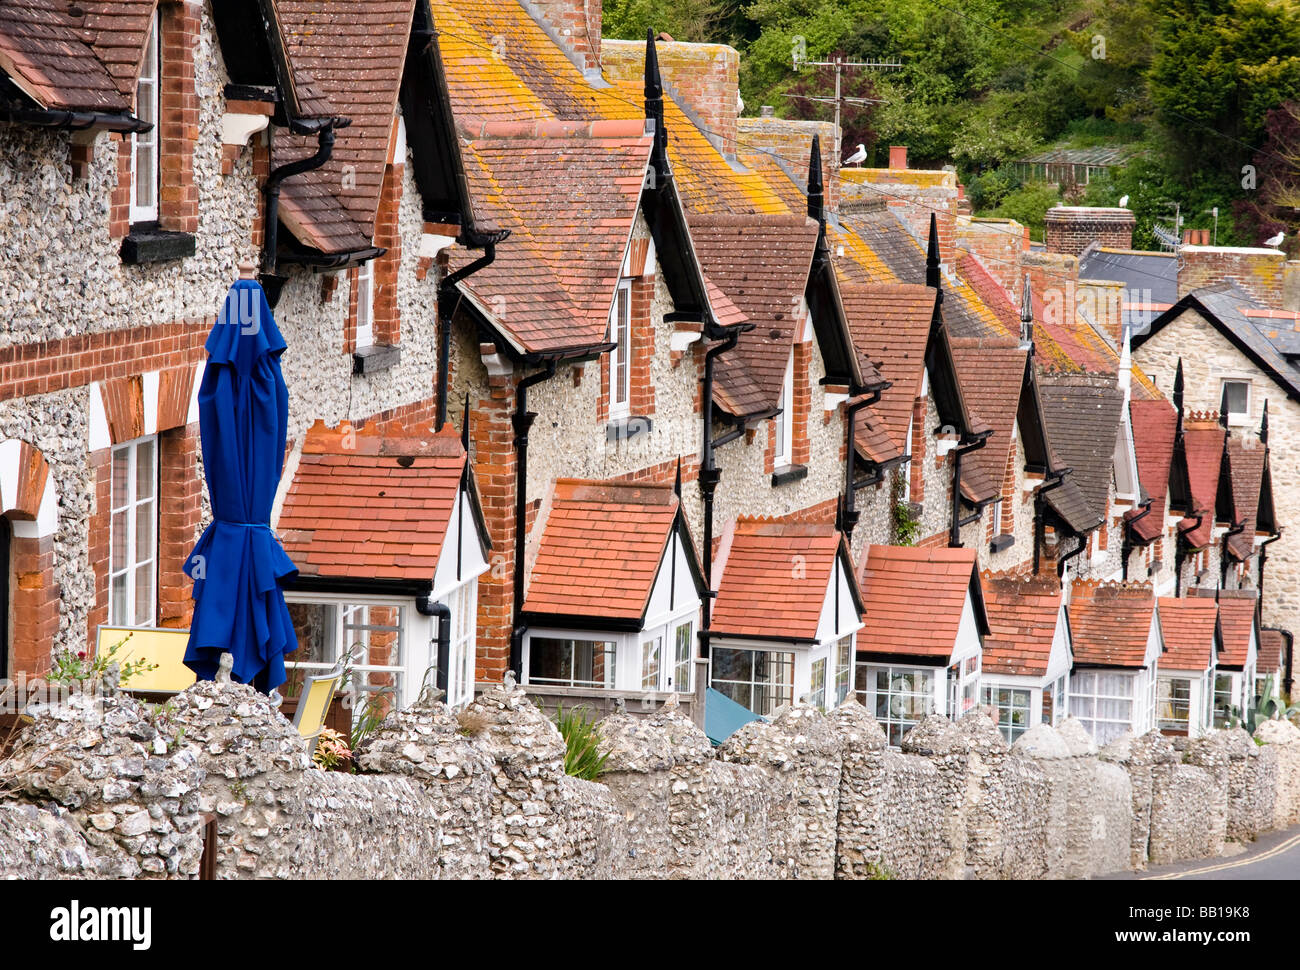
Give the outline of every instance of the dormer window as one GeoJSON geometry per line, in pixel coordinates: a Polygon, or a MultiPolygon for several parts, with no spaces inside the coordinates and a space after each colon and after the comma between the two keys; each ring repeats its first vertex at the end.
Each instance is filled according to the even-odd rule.
{"type": "Polygon", "coordinates": [[[613,420],[630,417],[631,311],[631,279],[624,279],[618,286],[612,313],[610,329],[610,341],[615,345],[610,354],[610,376],[609,417],[613,420]]]}
{"type": "Polygon", "coordinates": [[[136,90],[136,114],[139,119],[152,125],[151,130],[131,134],[131,195],[129,219],[132,224],[159,221],[159,95],[160,65],[159,44],[160,22],[155,13],[149,36],[136,90]]]}

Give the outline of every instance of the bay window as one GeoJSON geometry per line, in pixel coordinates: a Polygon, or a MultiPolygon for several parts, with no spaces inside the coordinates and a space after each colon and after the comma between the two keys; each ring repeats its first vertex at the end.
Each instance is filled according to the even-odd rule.
{"type": "Polygon", "coordinates": [[[794,654],[790,652],[715,647],[711,653],[711,684],[716,690],[760,716],[771,716],[780,706],[793,702],[794,668],[794,654]]]}
{"type": "Polygon", "coordinates": [[[1127,731],[1137,735],[1150,729],[1155,706],[1156,679],[1154,671],[1144,669],[1134,672],[1078,671],[1073,675],[1070,687],[1070,713],[1079,719],[1098,745],[1104,746],[1127,731]]]}
{"type": "Polygon", "coordinates": [[[904,734],[934,710],[934,681],[935,671],[922,668],[902,668],[858,664],[855,689],[859,702],[872,712],[886,734],[891,745],[899,747],[904,734]]]}
{"type": "MultiPolygon", "coordinates": [[[[286,696],[295,696],[306,677],[325,673],[341,663],[350,676],[340,689],[357,692],[352,711],[355,720],[368,713],[382,716],[415,700],[423,681],[424,668],[414,669],[412,662],[419,663],[410,650],[413,604],[397,600],[340,596],[308,599],[306,594],[288,594],[286,598],[299,647],[286,667],[290,670],[288,684],[282,690],[286,696]]],[[[431,650],[427,643],[419,653],[422,660],[431,650]]]]}
{"type": "Polygon", "coordinates": [[[574,639],[555,637],[531,636],[528,657],[527,683],[571,687],[613,688],[615,684],[617,644],[612,640],[574,639]]]}
{"type": "Polygon", "coordinates": [[[111,458],[111,501],[108,623],[114,626],[152,626],[155,621],[158,543],[157,538],[158,507],[157,496],[158,470],[157,437],[149,436],[113,448],[111,458]]]}
{"type": "Polygon", "coordinates": [[[997,708],[997,726],[1008,744],[1012,743],[1027,731],[1030,725],[1032,713],[1032,703],[1031,690],[990,685],[983,687],[981,692],[982,702],[985,706],[997,708]]]}
{"type": "Polygon", "coordinates": [[[1189,732],[1191,723],[1191,679],[1178,677],[1159,677],[1157,687],[1156,714],[1157,726],[1160,730],[1184,733],[1189,732]]]}

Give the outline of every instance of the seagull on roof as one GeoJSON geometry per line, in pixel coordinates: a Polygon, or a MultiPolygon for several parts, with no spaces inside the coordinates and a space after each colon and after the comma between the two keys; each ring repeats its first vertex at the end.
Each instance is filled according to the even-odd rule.
{"type": "Polygon", "coordinates": [[[1276,235],[1264,241],[1264,246],[1271,248],[1278,248],[1283,241],[1286,235],[1284,231],[1279,231],[1276,235]]]}
{"type": "Polygon", "coordinates": [[[1123,195],[1120,199],[1118,204],[1120,208],[1127,208],[1129,199],[1129,195],[1123,195]]]}
{"type": "Polygon", "coordinates": [[[856,150],[844,161],[843,165],[849,165],[860,164],[866,160],[867,152],[864,144],[859,144],[856,150]]]}

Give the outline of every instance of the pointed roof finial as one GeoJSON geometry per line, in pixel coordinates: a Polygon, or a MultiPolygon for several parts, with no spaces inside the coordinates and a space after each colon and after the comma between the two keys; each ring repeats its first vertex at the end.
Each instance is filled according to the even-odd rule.
{"type": "Polygon", "coordinates": [[[1172,402],[1181,417],[1184,405],[1184,385],[1183,366],[1181,356],[1177,362],[1173,388],[1172,402]]]}
{"type": "Polygon", "coordinates": [[[664,120],[663,85],[657,57],[657,52],[654,29],[647,27],[644,75],[644,90],[646,118],[654,124],[654,141],[651,162],[658,176],[667,178],[667,138],[664,120]]]}
{"type": "Polygon", "coordinates": [[[824,198],[820,141],[819,135],[814,134],[812,141],[811,153],[809,163],[807,190],[807,207],[808,217],[815,219],[823,228],[825,224],[824,207],[824,198]]]}
{"type": "Polygon", "coordinates": [[[470,397],[468,391],[464,398],[464,416],[461,437],[461,442],[464,449],[468,454],[470,442],[470,397]]]}
{"type": "Polygon", "coordinates": [[[1227,384],[1224,383],[1222,390],[1218,416],[1218,423],[1225,431],[1228,427],[1228,393],[1227,384]]]}
{"type": "Polygon", "coordinates": [[[682,494],[682,466],[681,457],[679,454],[677,462],[676,473],[673,491],[680,501],[682,494]]]}
{"type": "Polygon", "coordinates": [[[938,289],[940,285],[940,256],[936,215],[932,211],[930,219],[928,247],[926,262],[926,285],[938,289]]]}
{"type": "Polygon", "coordinates": [[[1026,344],[1031,354],[1033,350],[1033,317],[1032,292],[1030,276],[1026,273],[1023,280],[1020,304],[1021,343],[1026,344]]]}
{"type": "Polygon", "coordinates": [[[1267,446],[1268,442],[1268,434],[1269,430],[1268,421],[1268,402],[1266,398],[1263,407],[1259,436],[1261,442],[1267,446]]]}

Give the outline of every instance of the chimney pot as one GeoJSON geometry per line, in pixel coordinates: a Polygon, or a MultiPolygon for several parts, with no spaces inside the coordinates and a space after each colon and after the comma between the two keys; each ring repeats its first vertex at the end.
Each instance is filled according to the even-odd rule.
{"type": "Polygon", "coordinates": [[[762,105],[760,108],[760,117],[769,118],[774,116],[774,108],[769,105],[762,105]]]}
{"type": "Polygon", "coordinates": [[[908,163],[907,146],[890,146],[889,153],[889,169],[908,169],[908,163]]]}

